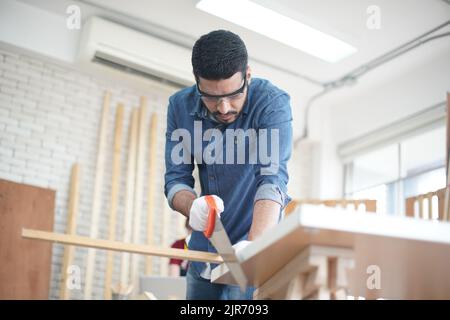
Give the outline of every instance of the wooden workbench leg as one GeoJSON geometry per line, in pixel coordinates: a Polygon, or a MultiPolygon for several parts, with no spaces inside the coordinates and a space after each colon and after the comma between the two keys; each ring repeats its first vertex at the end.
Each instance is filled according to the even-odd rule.
{"type": "Polygon", "coordinates": [[[254,299],[346,299],[348,284],[347,273],[348,269],[353,268],[352,250],[348,249],[311,246],[304,250],[262,285],[255,290],[254,299]]]}
{"type": "MultiPolygon", "coordinates": [[[[303,287],[301,290],[302,295],[301,298],[304,299],[311,299],[330,300],[330,290],[328,286],[329,271],[328,260],[326,256],[312,256],[309,262],[315,267],[304,277],[303,287]]],[[[291,297],[287,296],[286,299],[291,299],[291,297]]]]}
{"type": "Polygon", "coordinates": [[[303,299],[304,295],[304,286],[306,275],[304,274],[300,274],[295,277],[295,278],[291,280],[287,287],[287,289],[285,292],[284,298],[287,300],[299,300],[303,299]]]}
{"type": "Polygon", "coordinates": [[[288,287],[291,280],[297,276],[309,271],[313,267],[309,262],[310,257],[309,248],[307,248],[296,256],[280,270],[273,275],[270,279],[258,287],[255,291],[253,297],[255,300],[264,299],[282,299],[286,298],[288,287]]]}
{"type": "Polygon", "coordinates": [[[349,283],[348,284],[347,270],[354,268],[354,260],[349,258],[337,257],[329,257],[328,260],[328,287],[330,291],[331,295],[330,299],[343,300],[347,299],[347,294],[349,283]]]}

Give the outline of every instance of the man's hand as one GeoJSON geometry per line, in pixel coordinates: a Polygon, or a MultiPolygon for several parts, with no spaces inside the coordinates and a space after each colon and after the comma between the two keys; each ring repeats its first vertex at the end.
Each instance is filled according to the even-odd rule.
{"type": "Polygon", "coordinates": [[[242,240],[231,246],[234,248],[236,256],[239,258],[241,258],[240,253],[241,255],[241,251],[251,243],[253,242],[251,241],[246,240],[242,240]]]}
{"type": "MultiPolygon", "coordinates": [[[[189,216],[189,224],[193,230],[200,231],[204,231],[206,228],[209,209],[208,205],[206,201],[205,197],[199,197],[193,201],[190,211],[189,216]]],[[[219,196],[212,195],[216,204],[217,209],[217,213],[220,218],[220,214],[224,211],[224,206],[223,201],[219,196]]]]}

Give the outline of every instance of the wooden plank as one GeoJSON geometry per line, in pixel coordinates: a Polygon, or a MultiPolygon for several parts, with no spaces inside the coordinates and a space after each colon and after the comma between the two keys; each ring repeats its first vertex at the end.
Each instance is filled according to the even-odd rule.
{"type": "Polygon", "coordinates": [[[94,239],[87,237],[50,232],[39,230],[22,228],[22,235],[23,238],[47,241],[64,244],[100,249],[109,250],[147,255],[194,261],[206,262],[219,264],[223,262],[223,260],[218,254],[200,251],[188,250],[144,245],[99,239],[94,239]]]}
{"type": "MultiPolygon", "coordinates": [[[[162,227],[161,242],[164,247],[170,247],[169,238],[169,230],[171,213],[170,208],[167,203],[164,203],[163,212],[163,214],[161,218],[162,227]]],[[[168,276],[169,270],[169,261],[165,259],[160,259],[160,276],[168,276]]]]}
{"type": "Polygon", "coordinates": [[[414,209],[415,205],[416,197],[409,197],[411,198],[407,198],[405,202],[405,215],[409,217],[414,217],[415,213],[414,215],[415,210],[414,209]]]}
{"type": "Polygon", "coordinates": [[[49,298],[49,293],[51,274],[51,266],[52,248],[50,244],[22,239],[21,234],[22,227],[52,230],[54,222],[55,191],[12,182],[0,179],[0,260],[1,264],[0,271],[0,300],[11,299],[38,299],[43,300],[49,298]]]}
{"type": "Polygon", "coordinates": [[[443,220],[445,221],[449,221],[450,217],[450,92],[447,92],[447,101],[446,124],[446,164],[447,168],[446,173],[447,171],[446,178],[446,189],[444,207],[444,215],[443,220]]]}
{"type": "MultiPolygon", "coordinates": [[[[148,245],[153,246],[153,218],[154,220],[153,212],[155,209],[155,191],[156,163],[157,159],[156,155],[157,143],[157,135],[158,117],[156,113],[152,113],[150,124],[149,141],[149,155],[148,178],[148,190],[147,199],[148,203],[147,210],[147,241],[148,245]]],[[[153,271],[153,266],[152,257],[146,257],[145,275],[151,275],[153,271]]]]}
{"type": "MultiPolygon", "coordinates": [[[[111,199],[109,215],[109,225],[108,240],[115,240],[118,199],[120,185],[121,169],[121,154],[122,144],[123,124],[124,104],[119,104],[116,111],[113,157],[112,170],[111,193],[111,199]]],[[[112,287],[113,259],[113,252],[109,251],[108,250],[106,263],[105,282],[104,296],[106,300],[111,300],[112,296],[111,285],[112,287]]]]}
{"type": "Polygon", "coordinates": [[[446,188],[445,188],[437,191],[438,201],[438,210],[439,216],[438,220],[444,220],[444,218],[445,204],[444,206],[445,200],[446,188]]]}
{"type": "MultiPolygon", "coordinates": [[[[136,155],[136,170],[135,187],[134,208],[133,231],[132,243],[140,243],[142,207],[143,199],[143,185],[144,169],[146,145],[146,133],[147,107],[147,101],[146,97],[142,96],[140,102],[140,108],[138,111],[138,129],[136,155]]],[[[137,289],[139,281],[139,263],[141,256],[133,254],[131,257],[131,282],[135,289],[137,289]]]]}
{"type": "Polygon", "coordinates": [[[376,200],[364,200],[364,201],[366,208],[366,212],[376,212],[376,200]]]}
{"type": "Polygon", "coordinates": [[[330,207],[336,207],[347,208],[347,206],[353,206],[355,210],[358,210],[359,205],[364,202],[365,208],[364,212],[376,212],[376,200],[362,199],[353,200],[341,199],[322,200],[314,199],[305,199],[303,200],[293,200],[286,206],[285,211],[285,216],[286,216],[293,212],[298,205],[306,204],[315,205],[320,205],[330,207]]]}
{"type": "MultiPolygon", "coordinates": [[[[71,177],[71,181],[69,197],[68,213],[67,222],[67,228],[66,233],[73,236],[76,232],[76,220],[78,215],[79,195],[80,166],[81,165],[75,163],[72,168],[71,177]]],[[[65,300],[70,299],[70,292],[66,282],[67,282],[67,272],[69,267],[73,261],[75,248],[72,246],[66,246],[64,250],[63,264],[61,273],[62,275],[61,280],[60,295],[60,299],[65,300]]]]}
{"type": "MultiPolygon", "coordinates": [[[[129,144],[127,168],[127,175],[125,199],[124,225],[123,230],[123,241],[128,243],[131,242],[132,220],[133,216],[134,204],[133,197],[134,199],[135,176],[136,155],[137,132],[138,128],[138,117],[137,108],[132,110],[129,132],[129,144]]],[[[129,287],[129,277],[130,257],[129,253],[122,253],[121,260],[121,266],[120,287],[129,287]]]]}
{"type": "Polygon", "coordinates": [[[433,215],[432,216],[433,210],[433,205],[432,200],[434,193],[432,192],[426,194],[426,197],[428,201],[428,219],[432,219],[433,215]]]}
{"type": "MultiPolygon", "coordinates": [[[[102,194],[103,177],[104,169],[104,159],[108,125],[111,93],[106,90],[104,97],[100,126],[98,146],[95,175],[93,196],[91,216],[90,233],[90,237],[94,238],[98,238],[98,225],[100,216],[100,212],[102,200],[101,194],[102,194]]],[[[89,248],[87,256],[86,265],[85,286],[84,295],[85,299],[91,299],[92,295],[93,278],[95,265],[95,250],[89,248]]]]}

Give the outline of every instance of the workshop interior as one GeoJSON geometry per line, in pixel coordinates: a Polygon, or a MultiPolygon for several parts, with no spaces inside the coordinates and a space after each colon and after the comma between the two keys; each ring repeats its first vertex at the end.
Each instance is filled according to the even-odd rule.
{"type": "MultiPolygon", "coordinates": [[[[202,279],[213,286],[253,287],[251,300],[289,300],[450,299],[450,116],[450,0],[275,0],[135,0],[123,1],[89,0],[0,0],[0,300],[185,300],[190,289],[189,271],[195,263],[207,264],[210,274],[202,279]],[[256,86],[267,80],[288,99],[290,134],[285,141],[272,142],[271,153],[279,149],[285,169],[273,174],[273,182],[289,177],[284,191],[261,187],[260,164],[213,164],[197,157],[196,148],[210,138],[193,136],[194,150],[182,157],[196,160],[182,165],[173,160],[174,126],[181,131],[176,141],[191,129],[182,125],[204,112],[203,123],[216,119],[215,107],[243,98],[244,110],[230,116],[235,122],[219,122],[226,128],[236,128],[260,108],[272,108],[274,126],[281,106],[268,99],[266,105],[254,103],[272,93],[256,93],[256,86]],[[216,30],[230,31],[245,43],[251,75],[234,89],[222,91],[219,86],[233,78],[203,78],[193,71],[193,50],[201,37],[216,30]],[[235,218],[243,207],[250,216],[262,201],[270,201],[279,208],[279,220],[244,246],[236,246],[236,237],[226,213],[231,206],[235,218]],[[171,202],[181,189],[202,199],[209,218],[207,230],[201,230],[171,202]],[[203,236],[209,250],[199,250],[192,244],[203,236]],[[258,186],[255,197],[234,189],[258,186]],[[224,198],[222,210],[209,191],[224,198]],[[255,174],[239,174],[241,166],[248,166],[255,174]],[[193,175],[182,178],[181,168],[189,167],[193,175]],[[168,180],[179,179],[170,190],[168,180]],[[274,193],[283,203],[270,200],[274,193]],[[242,195],[238,202],[226,199],[242,195]]],[[[265,132],[256,120],[243,129],[265,132]]],[[[251,141],[251,132],[241,141],[251,141]]]]}

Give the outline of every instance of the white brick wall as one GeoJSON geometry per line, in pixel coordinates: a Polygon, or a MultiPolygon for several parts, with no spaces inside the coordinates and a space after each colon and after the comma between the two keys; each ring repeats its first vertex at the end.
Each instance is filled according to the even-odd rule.
{"type": "MultiPolygon", "coordinates": [[[[164,151],[163,147],[167,101],[172,89],[158,91],[150,86],[148,91],[140,91],[125,83],[108,82],[74,70],[68,66],[61,66],[10,52],[0,51],[0,178],[56,190],[55,219],[54,228],[55,232],[65,232],[71,167],[76,161],[81,164],[80,202],[77,229],[78,235],[88,235],[93,191],[99,125],[104,91],[109,90],[112,94],[112,99],[107,144],[100,224],[100,238],[106,238],[109,206],[114,119],[117,102],[124,102],[126,111],[123,141],[128,148],[128,126],[132,107],[138,106],[140,95],[146,95],[149,100],[149,110],[159,114],[159,133],[157,153],[157,175],[152,182],[157,185],[157,194],[154,227],[154,240],[156,244],[168,246],[176,237],[180,236],[180,217],[169,210],[163,195],[164,151]],[[168,243],[161,243],[163,214],[170,215],[166,220],[170,225],[168,243]]],[[[52,274],[50,298],[57,298],[60,285],[63,245],[53,245],[52,274]]],[[[96,263],[98,271],[95,275],[93,299],[103,299],[103,287],[105,252],[98,250],[96,263]]],[[[121,195],[120,200],[117,235],[120,235],[122,225],[126,162],[126,151],[122,155],[121,195]]],[[[84,265],[86,257],[86,248],[76,248],[75,263],[82,268],[82,286],[84,283],[84,265]]],[[[144,172],[143,213],[142,225],[146,225],[147,200],[146,191],[148,185],[147,172],[144,172]]],[[[154,258],[154,271],[163,275],[166,271],[167,259],[154,258]]],[[[115,254],[114,283],[119,279],[119,254],[115,254]]],[[[83,299],[83,286],[81,290],[73,290],[72,298],[83,299]]],[[[142,230],[141,241],[145,241],[145,230],[142,230]]],[[[141,257],[141,270],[145,267],[141,257]]]]}
{"type": "Polygon", "coordinates": [[[289,180],[288,187],[288,194],[294,199],[309,199],[314,198],[313,181],[316,172],[319,160],[319,144],[320,143],[308,140],[302,140],[304,141],[294,143],[291,158],[288,163],[289,180]]]}

